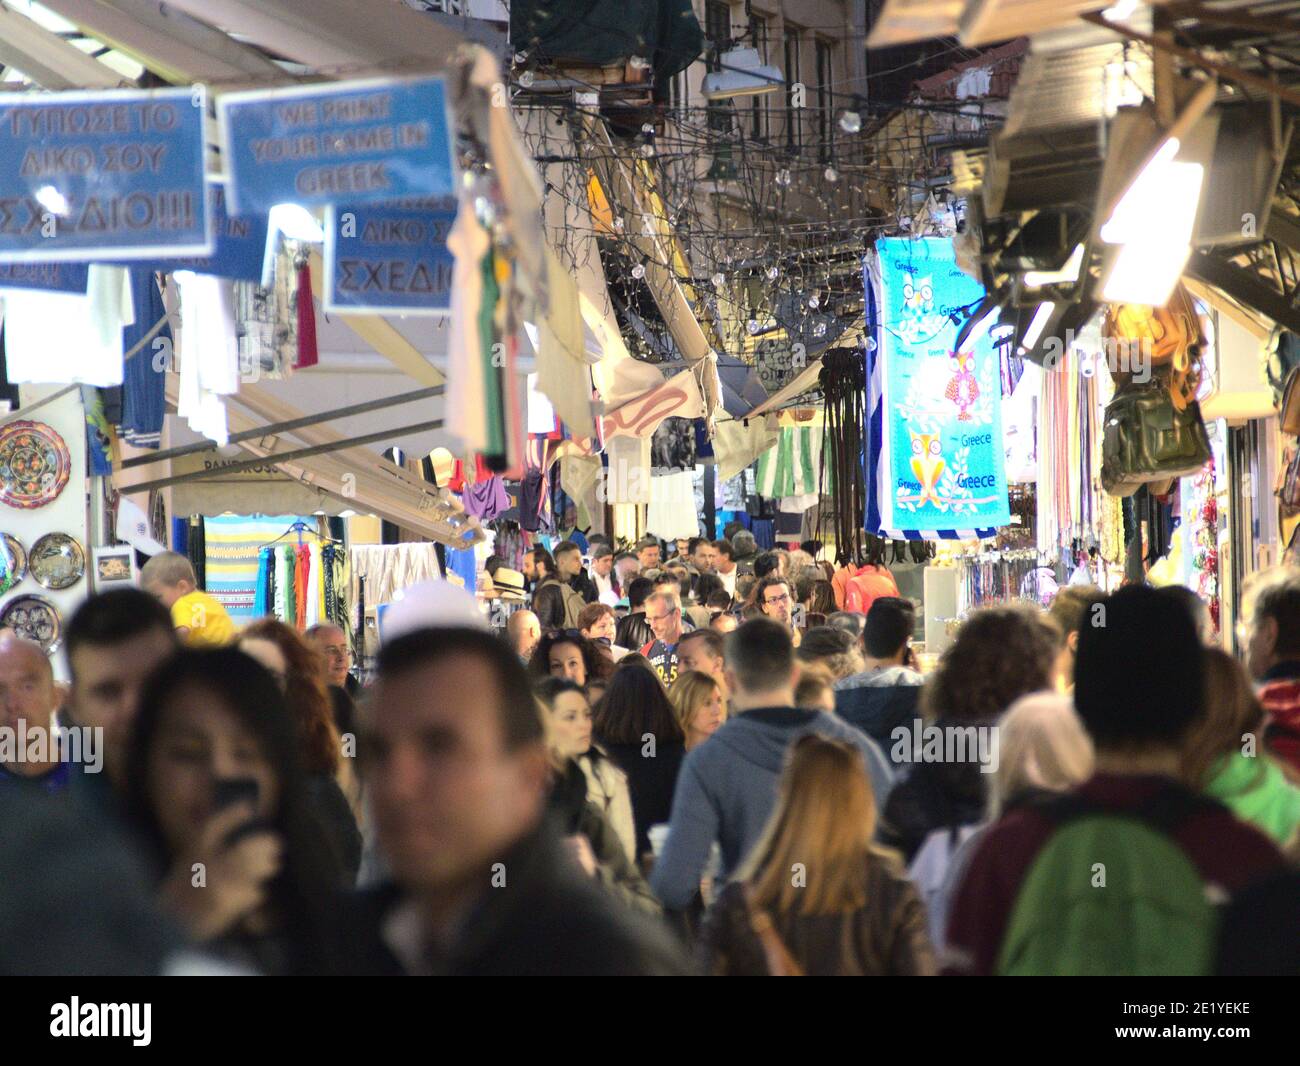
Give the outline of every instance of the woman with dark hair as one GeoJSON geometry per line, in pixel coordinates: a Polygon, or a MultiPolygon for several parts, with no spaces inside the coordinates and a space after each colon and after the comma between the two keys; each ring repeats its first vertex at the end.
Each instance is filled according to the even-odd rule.
{"type": "Polygon", "coordinates": [[[585,687],[589,681],[607,678],[614,666],[607,653],[577,630],[551,631],[543,635],[528,663],[529,674],[535,681],[549,676],[563,678],[585,687]]]}
{"type": "MultiPolygon", "coordinates": [[[[1030,605],[984,607],[971,612],[927,679],[920,699],[921,715],[945,737],[975,737],[979,729],[993,729],[1011,704],[1023,696],[1053,687],[1057,657],[1063,644],[1061,630],[1044,611],[1030,605]]],[[[909,864],[930,832],[942,828],[951,830],[955,841],[961,827],[977,824],[983,818],[987,799],[985,789],[989,774],[974,757],[914,763],[911,773],[891,790],[883,814],[881,841],[902,851],[909,864]]],[[[911,748],[890,753],[895,762],[912,762],[911,748]]]]}
{"type": "Polygon", "coordinates": [[[344,878],[311,811],[298,728],[272,675],[247,655],[233,649],[183,650],[161,667],[143,693],[126,757],[127,809],[130,819],[156,858],[162,899],[198,942],[220,956],[270,975],[329,973],[336,969],[331,926],[332,891],[344,878]]]}
{"type": "Polygon", "coordinates": [[[261,618],[240,631],[239,649],[255,659],[276,678],[297,726],[302,760],[308,776],[308,787],[313,810],[320,819],[328,839],[352,881],[356,879],[362,856],[362,837],[358,826],[359,790],[350,760],[344,758],[342,741],[336,727],[319,655],[289,625],[272,618],[261,618]]]}
{"type": "Polygon", "coordinates": [[[685,738],[663,685],[652,667],[630,664],[616,670],[595,713],[594,734],[611,759],[622,768],[628,779],[635,825],[637,857],[643,859],[652,851],[648,834],[650,827],[668,821],[677,778],[685,752],[685,738]]]}

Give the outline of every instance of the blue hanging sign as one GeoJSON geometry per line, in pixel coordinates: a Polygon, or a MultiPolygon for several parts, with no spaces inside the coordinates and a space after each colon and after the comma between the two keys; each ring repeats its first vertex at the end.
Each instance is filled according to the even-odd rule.
{"type": "Polygon", "coordinates": [[[231,183],[231,208],[238,213],[266,212],[277,203],[291,202],[310,207],[340,202],[359,203],[454,195],[453,125],[444,78],[436,76],[412,80],[362,82],[227,94],[216,101],[223,156],[231,183]]]}
{"type": "Polygon", "coordinates": [[[204,184],[204,139],[205,91],[201,85],[186,89],[0,94],[0,262],[137,259],[168,255],[208,255],[213,249],[204,184]]]}
{"type": "Polygon", "coordinates": [[[141,264],[153,270],[164,272],[185,270],[239,280],[260,282],[268,231],[267,215],[231,215],[227,213],[225,181],[209,181],[208,198],[214,239],[212,255],[197,257],[164,257],[141,264]]]}
{"type": "Polygon", "coordinates": [[[88,285],[88,265],[84,263],[60,262],[27,262],[23,263],[0,263],[0,288],[36,289],[84,294],[88,285]]]}
{"type": "Polygon", "coordinates": [[[906,532],[986,529],[1010,524],[1001,421],[999,358],[986,329],[978,329],[959,351],[954,349],[958,325],[985,294],[981,285],[958,268],[951,239],[890,239],[876,241],[881,277],[880,326],[884,421],[882,442],[884,483],[879,492],[881,528],[906,532]]]}
{"type": "Polygon", "coordinates": [[[447,247],[447,238],[456,216],[456,203],[451,198],[366,205],[337,205],[329,209],[326,228],[324,310],[335,313],[364,312],[403,314],[443,314],[449,311],[454,259],[447,247]]]}

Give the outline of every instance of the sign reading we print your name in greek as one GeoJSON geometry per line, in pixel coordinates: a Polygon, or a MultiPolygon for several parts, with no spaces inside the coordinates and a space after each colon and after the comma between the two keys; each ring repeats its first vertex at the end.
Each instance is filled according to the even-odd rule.
{"type": "Polygon", "coordinates": [[[449,113],[445,83],[441,76],[399,81],[386,80],[227,94],[217,101],[222,150],[230,182],[229,194],[231,211],[242,214],[268,210],[278,203],[291,202],[310,207],[345,201],[355,203],[448,196],[454,194],[453,124],[449,113]]]}
{"type": "Polygon", "coordinates": [[[213,245],[204,182],[204,89],[197,87],[167,90],[0,94],[0,262],[16,262],[146,258],[159,255],[208,255],[213,245]]]}

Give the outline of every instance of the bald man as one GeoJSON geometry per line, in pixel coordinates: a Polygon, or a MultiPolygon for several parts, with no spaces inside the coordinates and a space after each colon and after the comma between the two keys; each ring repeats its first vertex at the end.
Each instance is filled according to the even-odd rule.
{"type": "Polygon", "coordinates": [[[52,728],[54,716],[62,701],[49,660],[40,647],[8,630],[0,631],[0,794],[8,786],[18,785],[54,793],[66,787],[70,781],[72,765],[61,756],[67,749],[61,747],[52,728]]]}
{"type": "Polygon", "coordinates": [[[309,643],[325,658],[327,683],[331,686],[345,690],[349,696],[355,698],[360,688],[359,682],[350,674],[351,656],[347,635],[341,627],[328,623],[322,623],[309,628],[305,634],[309,643]]]}
{"type": "Polygon", "coordinates": [[[540,640],[541,632],[538,616],[530,610],[517,610],[509,617],[506,628],[508,640],[515,652],[525,664],[529,661],[540,640]]]}

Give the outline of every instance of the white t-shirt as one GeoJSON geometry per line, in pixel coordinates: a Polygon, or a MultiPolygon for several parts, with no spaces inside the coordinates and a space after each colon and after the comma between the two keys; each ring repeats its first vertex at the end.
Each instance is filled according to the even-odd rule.
{"type": "Polygon", "coordinates": [[[135,322],[129,274],[126,269],[92,264],[88,272],[88,285],[86,294],[11,289],[4,292],[5,342],[8,380],[12,383],[72,384],[77,383],[106,387],[121,385],[123,380],[122,328],[135,322]]]}

